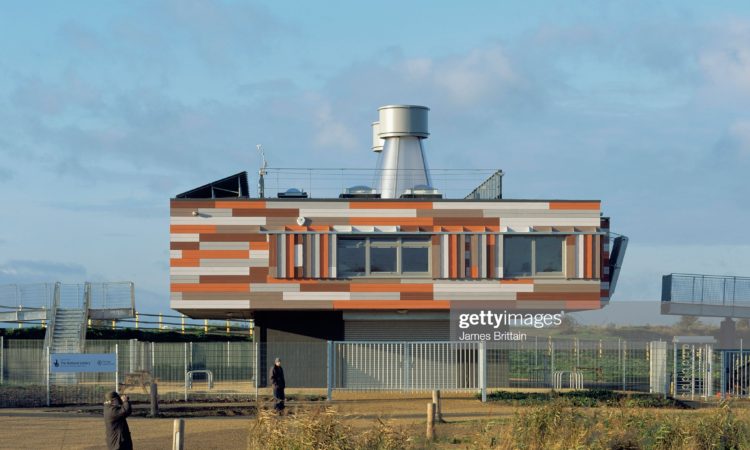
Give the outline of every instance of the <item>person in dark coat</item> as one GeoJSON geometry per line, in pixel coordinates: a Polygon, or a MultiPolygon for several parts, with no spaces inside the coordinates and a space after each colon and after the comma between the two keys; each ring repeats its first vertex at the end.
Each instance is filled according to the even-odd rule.
{"type": "Polygon", "coordinates": [[[281,413],[285,407],[284,403],[285,399],[284,388],[285,390],[285,380],[280,358],[276,358],[275,363],[271,371],[270,377],[273,390],[273,394],[275,402],[274,406],[275,412],[281,413]]]}
{"type": "Polygon", "coordinates": [[[107,446],[109,450],[132,450],[133,446],[130,431],[126,419],[131,413],[131,406],[127,396],[120,396],[117,392],[113,391],[107,393],[105,397],[104,410],[104,415],[106,438],[107,446]]]}

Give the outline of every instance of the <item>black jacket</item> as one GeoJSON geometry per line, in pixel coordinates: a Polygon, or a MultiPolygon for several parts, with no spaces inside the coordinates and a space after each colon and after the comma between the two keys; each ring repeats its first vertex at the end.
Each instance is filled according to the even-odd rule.
{"type": "Polygon", "coordinates": [[[107,447],[111,450],[132,450],[133,446],[129,428],[126,419],[131,413],[131,404],[127,401],[117,405],[110,403],[104,405],[104,416],[107,447]]]}
{"type": "Polygon", "coordinates": [[[272,386],[280,388],[285,388],[285,384],[284,373],[282,367],[274,365],[271,371],[271,377],[270,375],[272,386]]]}

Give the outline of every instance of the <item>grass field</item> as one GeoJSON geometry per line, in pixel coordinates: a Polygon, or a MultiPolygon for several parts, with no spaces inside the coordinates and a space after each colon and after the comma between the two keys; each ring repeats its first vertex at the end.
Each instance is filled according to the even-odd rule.
{"type": "MultiPolygon", "coordinates": [[[[286,437],[291,437],[299,429],[307,433],[321,433],[325,436],[342,433],[349,437],[386,437],[399,447],[451,449],[480,448],[515,448],[513,443],[525,443],[524,448],[552,448],[549,442],[580,442],[579,448],[597,448],[586,443],[586,433],[596,432],[600,442],[628,443],[635,440],[633,433],[655,429],[662,434],[660,442],[676,442],[682,446],[650,448],[686,448],[684,443],[694,441],[698,444],[722,433],[731,433],[733,438],[745,436],[750,415],[746,403],[733,404],[730,414],[716,406],[698,409],[607,407],[576,407],[557,402],[539,405],[523,406],[505,401],[482,403],[471,396],[462,395],[443,398],[444,417],[448,423],[436,425],[437,440],[433,443],[424,440],[427,397],[339,399],[333,402],[326,417],[325,402],[290,401],[289,406],[290,415],[282,417],[268,416],[270,430],[283,430],[286,437]],[[533,441],[534,436],[540,436],[540,430],[545,430],[548,441],[533,441]]],[[[88,449],[101,448],[104,440],[103,424],[98,407],[86,408],[65,408],[0,409],[0,448],[17,449],[88,449]]],[[[266,448],[275,441],[260,426],[256,416],[214,417],[200,417],[194,411],[186,419],[186,449],[248,449],[248,437],[255,436],[254,448],[266,448]]],[[[172,419],[132,417],[129,421],[136,449],[162,449],[171,447],[172,419]]],[[[199,405],[203,410],[216,409],[230,410],[234,407],[248,406],[252,403],[199,405]]],[[[165,411],[186,405],[162,405],[165,411]]],[[[290,448],[290,441],[282,441],[283,448],[290,448]]],[[[329,441],[317,448],[331,448],[329,441]]],[[[640,448],[622,446],[617,448],[640,448]]]]}

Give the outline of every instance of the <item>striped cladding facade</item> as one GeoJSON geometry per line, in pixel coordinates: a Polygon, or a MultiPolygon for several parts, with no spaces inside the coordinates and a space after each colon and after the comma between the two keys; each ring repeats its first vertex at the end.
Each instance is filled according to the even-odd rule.
{"type": "Polygon", "coordinates": [[[597,309],[609,299],[608,246],[609,219],[601,217],[599,201],[473,200],[384,200],[306,199],[222,200],[172,199],[171,204],[170,235],[170,273],[171,307],[193,317],[250,317],[254,311],[289,310],[371,311],[416,310],[447,310],[457,302],[476,300],[493,301],[506,308],[545,309],[597,309]],[[337,240],[344,236],[386,236],[390,235],[429,235],[429,273],[422,277],[364,277],[338,278],[336,259],[337,240]],[[509,278],[504,275],[503,246],[508,236],[555,235],[564,238],[563,274],[556,277],[509,278]],[[300,217],[305,217],[304,226],[297,225],[300,217]]]}

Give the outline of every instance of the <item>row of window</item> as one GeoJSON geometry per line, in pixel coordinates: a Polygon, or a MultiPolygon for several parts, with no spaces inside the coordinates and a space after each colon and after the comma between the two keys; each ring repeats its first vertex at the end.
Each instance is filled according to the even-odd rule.
{"type": "MultiPolygon", "coordinates": [[[[429,276],[431,272],[431,237],[415,236],[403,236],[401,237],[339,237],[337,241],[337,273],[340,278],[371,276],[429,276]]],[[[505,277],[522,277],[563,276],[564,236],[505,236],[504,240],[503,265],[505,277]]]]}

